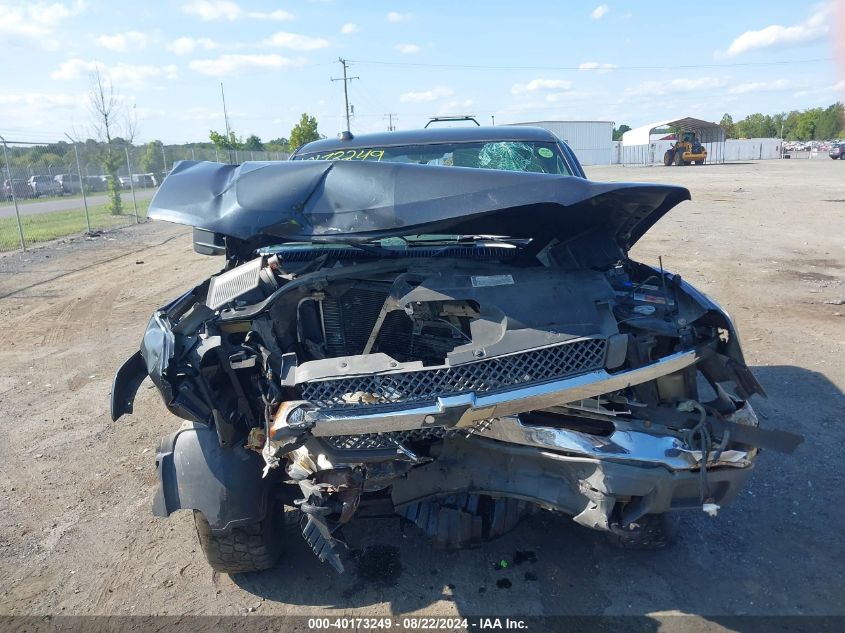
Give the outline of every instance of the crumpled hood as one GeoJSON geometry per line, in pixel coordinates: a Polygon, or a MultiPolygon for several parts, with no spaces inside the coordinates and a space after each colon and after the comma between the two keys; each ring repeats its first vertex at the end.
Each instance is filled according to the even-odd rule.
{"type": "Polygon", "coordinates": [[[156,193],[149,208],[148,217],[196,227],[260,245],[290,241],[333,242],[358,242],[383,237],[435,233],[488,235],[565,240],[589,230],[603,229],[626,251],[672,207],[691,197],[687,189],[675,186],[632,183],[599,183],[569,176],[394,163],[304,160],[279,162],[248,162],[238,166],[208,162],[185,161],[178,163],[156,193]]]}

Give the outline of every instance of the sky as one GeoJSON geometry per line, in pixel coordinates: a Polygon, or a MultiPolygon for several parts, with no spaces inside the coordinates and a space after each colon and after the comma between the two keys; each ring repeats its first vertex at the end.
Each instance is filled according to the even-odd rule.
{"type": "Polygon", "coordinates": [[[683,115],[718,121],[726,111],[737,120],[753,112],[773,113],[845,102],[845,1],[721,0],[693,3],[664,0],[451,1],[225,0],[124,1],[60,0],[14,2],[0,0],[0,134],[11,140],[57,140],[91,133],[88,92],[93,68],[110,80],[121,103],[138,121],[136,141],[163,140],[166,144],[208,140],[209,129],[224,130],[220,84],[224,83],[230,126],[240,136],[256,134],[265,140],[286,136],[304,111],[318,118],[320,133],[331,137],[345,127],[343,89],[340,56],[350,61],[349,99],[354,109],[352,133],[387,130],[389,112],[397,129],[418,128],[435,115],[474,114],[482,124],[554,120],[608,120],[633,127],[683,115]]]}

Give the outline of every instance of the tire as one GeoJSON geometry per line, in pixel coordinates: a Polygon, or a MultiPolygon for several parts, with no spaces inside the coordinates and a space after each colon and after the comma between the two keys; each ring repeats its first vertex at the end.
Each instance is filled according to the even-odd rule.
{"type": "Polygon", "coordinates": [[[704,160],[698,160],[694,161],[696,165],[702,165],[704,164],[704,160]]]}
{"type": "Polygon", "coordinates": [[[675,153],[674,157],[674,161],[673,161],[675,166],[680,166],[684,164],[683,157],[683,151],[679,151],[675,153]]]}
{"type": "Polygon", "coordinates": [[[633,550],[653,550],[664,549],[673,543],[677,528],[675,518],[667,514],[650,514],[642,517],[635,522],[637,527],[631,530],[618,528],[611,532],[607,533],[608,540],[614,546],[620,549],[633,550]]]}
{"type": "Polygon", "coordinates": [[[280,510],[276,508],[261,522],[231,528],[227,533],[213,534],[204,515],[198,511],[194,511],[194,519],[199,543],[209,564],[215,571],[230,574],[261,571],[272,568],[279,558],[281,536],[278,532],[280,510]]]}
{"type": "Polygon", "coordinates": [[[664,154],[663,160],[663,164],[666,166],[670,166],[672,163],[672,156],[671,152],[667,150],[664,154]]]}

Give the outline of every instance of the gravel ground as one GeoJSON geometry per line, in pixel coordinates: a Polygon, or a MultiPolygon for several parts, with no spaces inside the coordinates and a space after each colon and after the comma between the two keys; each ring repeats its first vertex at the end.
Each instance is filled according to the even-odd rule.
{"type": "Polygon", "coordinates": [[[164,520],[151,516],[156,440],[179,424],[167,413],[148,382],[141,387],[134,415],[112,424],[107,404],[112,375],[120,362],[134,351],[151,310],[216,270],[221,260],[193,254],[188,230],[159,222],[94,237],[66,240],[26,253],[0,256],[0,463],[0,614],[298,614],[367,615],[418,613],[445,615],[651,614],[656,622],[677,612],[711,619],[734,614],[845,614],[843,474],[845,347],[845,275],[845,162],[820,160],[670,168],[591,167],[587,173],[596,180],[665,181],[689,186],[694,197],[664,218],[635,249],[633,257],[653,264],[661,254],[665,265],[717,298],[737,320],[749,362],[771,396],[754,402],[765,425],[801,432],[807,440],[792,456],[763,453],[747,490],[715,519],[698,512],[682,517],[679,544],[662,552],[621,552],[566,518],[542,513],[527,519],[511,533],[479,548],[444,555],[412,528],[400,531],[398,519],[360,521],[346,535],[366,553],[343,577],[317,562],[296,532],[285,533],[287,553],[273,572],[231,577],[210,572],[198,548],[190,515],[182,512],[164,520]],[[493,563],[531,551],[537,559],[496,571],[493,563]]]}

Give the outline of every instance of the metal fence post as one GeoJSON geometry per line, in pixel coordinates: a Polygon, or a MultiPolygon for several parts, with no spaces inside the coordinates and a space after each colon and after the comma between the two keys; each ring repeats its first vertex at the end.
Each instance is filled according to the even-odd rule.
{"type": "Polygon", "coordinates": [[[26,250],[24,235],[22,227],[19,209],[15,190],[15,186],[10,167],[5,138],[0,135],[0,140],[3,144],[3,149],[6,172],[8,175],[10,187],[10,191],[15,210],[16,219],[18,228],[21,248],[22,252],[26,250]]]}
{"type": "Polygon", "coordinates": [[[133,179],[132,168],[129,155],[128,146],[124,146],[125,151],[130,187],[133,200],[134,213],[137,225],[140,222],[138,214],[137,202],[135,194],[134,184],[133,179]]]}
{"type": "Polygon", "coordinates": [[[77,144],[71,137],[66,134],[71,141],[74,149],[75,157],[77,166],[77,170],[80,180],[80,190],[82,195],[84,207],[87,231],[90,235],[91,231],[91,227],[88,204],[87,203],[87,198],[85,188],[85,183],[83,179],[78,152],[77,144]]]}
{"type": "Polygon", "coordinates": [[[164,144],[162,142],[162,154],[163,160],[164,174],[166,175],[168,171],[167,168],[167,164],[165,148],[164,144]]]}

